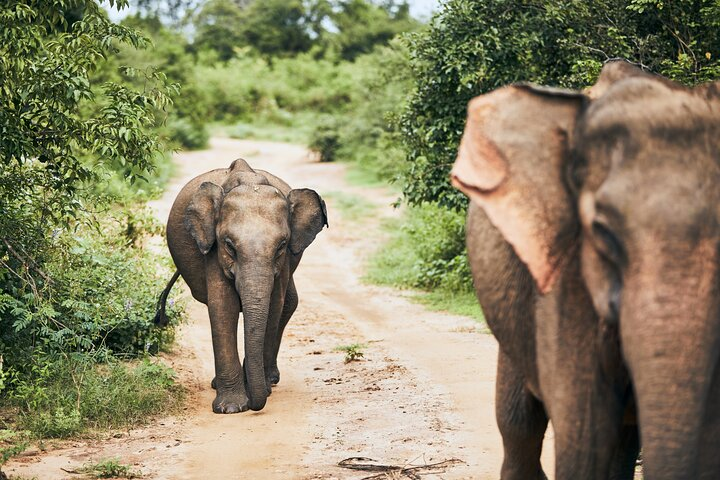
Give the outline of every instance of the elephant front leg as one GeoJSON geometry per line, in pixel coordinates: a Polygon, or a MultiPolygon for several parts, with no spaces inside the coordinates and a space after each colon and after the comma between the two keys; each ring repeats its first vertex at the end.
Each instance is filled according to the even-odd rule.
{"type": "Polygon", "coordinates": [[[501,474],[502,480],[543,480],[547,478],[542,469],[540,458],[544,436],[547,427],[548,419],[542,403],[531,394],[525,386],[524,379],[511,362],[509,358],[501,352],[499,354],[496,387],[496,415],[499,428],[503,439],[504,457],[501,474]]]}
{"type": "Polygon", "coordinates": [[[207,290],[212,292],[208,302],[208,310],[210,318],[215,365],[215,377],[211,385],[216,389],[216,397],[212,404],[213,412],[218,413],[236,413],[248,410],[248,401],[245,390],[243,370],[239,360],[237,345],[237,333],[240,308],[240,303],[237,294],[232,286],[223,281],[220,285],[216,284],[207,290]]]}
{"type": "Polygon", "coordinates": [[[282,337],[285,328],[298,305],[298,296],[292,277],[287,287],[276,327],[272,332],[266,330],[265,356],[264,360],[266,368],[266,379],[269,387],[278,384],[280,379],[280,373],[277,364],[277,358],[282,337]]]}

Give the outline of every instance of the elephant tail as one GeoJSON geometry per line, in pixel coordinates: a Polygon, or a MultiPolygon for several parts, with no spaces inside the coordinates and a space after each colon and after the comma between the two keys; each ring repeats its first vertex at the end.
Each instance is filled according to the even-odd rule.
{"type": "Polygon", "coordinates": [[[163,327],[167,326],[168,323],[168,319],[165,312],[166,308],[166,304],[167,298],[172,287],[179,277],[181,272],[176,271],[173,275],[165,288],[161,294],[156,307],[156,314],[154,318],[154,324],[163,327]]]}

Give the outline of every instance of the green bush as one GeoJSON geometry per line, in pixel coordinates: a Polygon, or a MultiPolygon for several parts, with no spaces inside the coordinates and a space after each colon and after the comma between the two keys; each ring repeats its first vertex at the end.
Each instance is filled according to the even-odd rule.
{"type": "Polygon", "coordinates": [[[30,398],[16,394],[11,398],[20,408],[19,427],[29,431],[35,438],[62,438],[75,435],[93,429],[129,427],[141,424],[149,415],[171,411],[179,406],[184,394],[182,389],[175,381],[175,373],[163,364],[146,360],[132,364],[113,362],[102,366],[72,362],[49,364],[47,375],[37,379],[32,388],[40,394],[30,398]]]}
{"type": "Polygon", "coordinates": [[[385,182],[392,182],[404,168],[405,154],[399,141],[397,117],[404,104],[407,93],[412,87],[412,79],[406,51],[400,42],[395,41],[388,46],[377,47],[372,53],[357,58],[355,62],[346,66],[348,73],[354,80],[349,91],[349,101],[335,117],[339,135],[337,158],[354,163],[361,169],[372,173],[377,178],[385,182]]]}
{"type": "Polygon", "coordinates": [[[185,149],[199,149],[207,147],[209,139],[209,133],[205,125],[192,122],[190,119],[182,117],[170,117],[165,126],[169,140],[174,143],[185,149]]]}
{"type": "Polygon", "coordinates": [[[274,59],[271,63],[246,49],[240,51],[236,57],[226,63],[216,63],[212,65],[198,65],[194,70],[194,83],[198,85],[198,92],[212,119],[216,121],[257,120],[265,121],[272,120],[285,125],[292,121],[292,113],[311,111],[318,113],[334,112],[349,102],[348,92],[352,89],[354,80],[347,64],[337,64],[329,60],[316,59],[309,54],[303,54],[296,57],[274,59]]]}
{"type": "Polygon", "coordinates": [[[427,29],[408,35],[407,39],[415,85],[401,119],[402,136],[408,159],[402,180],[405,197],[410,203],[437,202],[449,208],[463,209],[467,199],[449,185],[448,176],[464,126],[466,104],[473,97],[512,82],[525,81],[576,88],[584,87],[594,82],[604,61],[614,57],[622,57],[640,63],[655,72],[689,84],[716,78],[720,73],[720,7],[715,0],[682,0],[670,2],[659,0],[601,0],[589,2],[574,0],[545,0],[530,2],[499,0],[450,0],[445,2],[427,29]]]}
{"type": "Polygon", "coordinates": [[[367,278],[373,282],[395,286],[458,291],[470,291],[472,283],[465,247],[464,229],[465,219],[463,214],[443,208],[435,204],[425,204],[409,207],[404,219],[392,221],[387,230],[393,232],[389,241],[371,259],[368,268],[367,278]]]}
{"type": "Polygon", "coordinates": [[[335,121],[331,119],[318,124],[315,128],[311,135],[308,146],[311,150],[315,151],[319,156],[321,162],[330,162],[336,159],[338,149],[340,146],[340,134],[335,121]]]}
{"type": "Polygon", "coordinates": [[[389,221],[384,227],[390,238],[369,260],[365,279],[374,283],[402,288],[415,288],[423,291],[412,298],[432,310],[445,311],[473,318],[482,323],[484,317],[474,293],[464,240],[464,215],[437,205],[425,203],[409,207],[402,218],[389,221]]]}
{"type": "MultiPolygon", "coordinates": [[[[169,82],[178,85],[179,89],[171,93],[172,107],[166,112],[156,111],[155,127],[175,146],[190,149],[202,148],[206,146],[209,135],[205,126],[209,113],[200,86],[202,79],[198,79],[194,74],[195,60],[189,51],[189,45],[185,36],[164,26],[157,17],[142,18],[138,14],[122,20],[123,25],[143,31],[152,41],[152,45],[148,48],[141,50],[129,48],[121,48],[104,67],[100,74],[112,78],[116,78],[117,65],[127,65],[139,71],[162,71],[169,82]]],[[[132,84],[139,88],[143,85],[135,79],[123,75],[118,78],[121,82],[132,84]]]]}
{"type": "MultiPolygon", "coordinates": [[[[75,238],[59,233],[55,241],[62,246],[49,254],[44,267],[45,284],[25,285],[7,282],[0,286],[0,353],[4,360],[4,370],[12,376],[27,374],[38,357],[61,358],[65,355],[89,355],[103,359],[111,355],[134,356],[158,352],[172,341],[173,329],[162,329],[153,324],[156,302],[167,278],[158,274],[158,259],[148,251],[137,248],[128,248],[127,225],[121,225],[104,234],[75,238]]],[[[181,309],[173,299],[170,303],[170,317],[177,323],[181,309]]]]}
{"type": "MultiPolygon", "coordinates": [[[[152,323],[157,298],[169,276],[160,270],[160,257],[141,248],[146,235],[157,232],[156,225],[141,205],[162,187],[172,168],[157,133],[173,100],[185,118],[204,118],[188,101],[193,95],[178,96],[178,88],[147,62],[149,56],[133,53],[135,48],[148,46],[150,41],[129,27],[112,23],[99,1],[60,0],[50,2],[13,0],[0,5],[0,62],[4,86],[0,90],[0,262],[0,408],[19,408],[21,423],[39,436],[66,436],[103,422],[102,416],[131,422],[161,403],[147,395],[175,395],[169,377],[155,367],[139,367],[131,371],[117,363],[118,358],[145,357],[166,347],[172,339],[173,329],[161,330],[152,323]],[[121,388],[131,388],[138,391],[122,396],[121,388]],[[127,60],[135,66],[120,67],[127,60]]],[[[184,51],[174,47],[164,51],[169,67],[184,51]]],[[[176,323],[181,309],[177,304],[169,308],[176,323]]],[[[116,0],[112,5],[125,8],[126,0],[116,0]]],[[[3,449],[2,460],[17,450],[3,449]]]]}

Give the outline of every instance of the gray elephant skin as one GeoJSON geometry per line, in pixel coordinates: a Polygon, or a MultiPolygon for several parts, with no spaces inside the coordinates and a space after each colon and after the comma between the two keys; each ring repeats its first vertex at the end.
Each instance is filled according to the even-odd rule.
{"type": "Polygon", "coordinates": [[[467,247],[477,296],[500,347],[496,391],[496,414],[505,452],[501,474],[504,479],[544,479],[539,458],[549,417],[555,431],[556,479],[632,478],[638,451],[642,444],[644,479],[720,479],[720,277],[718,267],[720,239],[720,82],[687,88],[645,72],[623,61],[606,64],[595,87],[582,92],[523,85],[507,86],[472,100],[457,160],[452,173],[453,183],[471,198],[467,221],[467,247]]]}
{"type": "Polygon", "coordinates": [[[261,410],[265,405],[272,386],[280,380],[277,358],[283,331],[299,302],[293,276],[304,251],[328,223],[325,203],[315,191],[308,189],[293,189],[281,179],[265,171],[252,169],[244,160],[238,159],[227,168],[210,171],[191,180],[180,192],[171,209],[167,225],[167,243],[177,271],[161,296],[156,323],[166,323],[165,302],[171,287],[179,275],[183,277],[195,299],[207,305],[210,319],[216,376],[212,383],[217,392],[211,408],[217,413],[235,413],[247,410],[261,410]],[[237,337],[239,313],[243,313],[245,358],[241,365],[238,353],[237,337]]]}

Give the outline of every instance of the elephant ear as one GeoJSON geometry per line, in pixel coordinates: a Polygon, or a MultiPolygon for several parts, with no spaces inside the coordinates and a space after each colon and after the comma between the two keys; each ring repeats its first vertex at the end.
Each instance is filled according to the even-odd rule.
{"type": "Polygon", "coordinates": [[[579,225],[573,198],[564,182],[569,154],[569,138],[586,97],[579,92],[519,84],[502,88],[474,99],[469,104],[467,122],[451,177],[453,184],[484,209],[490,220],[512,246],[518,256],[527,266],[542,293],[548,293],[563,267],[575,250],[579,231],[579,225]]]}
{"type": "Polygon", "coordinates": [[[185,227],[195,240],[201,252],[205,255],[210,251],[216,240],[215,228],[216,228],[217,217],[223,197],[223,189],[219,186],[210,182],[203,182],[193,196],[185,211],[184,223],[185,227]]]}
{"type": "Polygon", "coordinates": [[[293,254],[298,254],[309,246],[324,226],[329,226],[327,216],[327,212],[325,203],[318,193],[310,189],[294,189],[289,192],[288,197],[290,208],[290,226],[291,232],[290,249],[293,254]]]}

